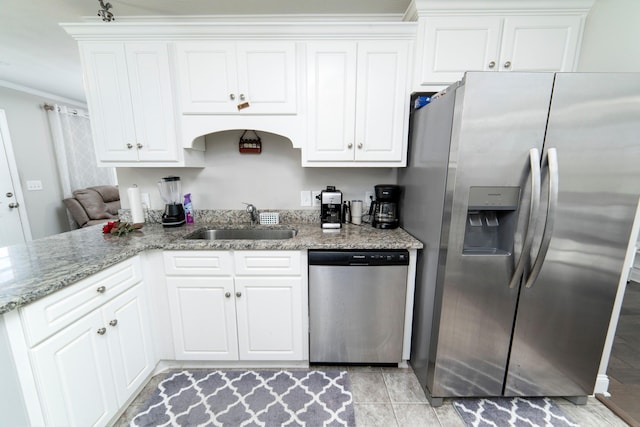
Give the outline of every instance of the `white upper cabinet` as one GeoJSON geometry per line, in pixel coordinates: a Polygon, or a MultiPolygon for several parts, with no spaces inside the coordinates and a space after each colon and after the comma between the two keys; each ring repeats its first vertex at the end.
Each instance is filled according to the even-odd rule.
{"type": "Polygon", "coordinates": [[[179,88],[182,114],[296,114],[296,42],[288,41],[283,42],[275,41],[232,42],[202,41],[204,42],[177,42],[176,46],[179,80],[179,88]]]}
{"type": "Polygon", "coordinates": [[[303,166],[404,166],[406,162],[406,149],[407,127],[409,50],[412,42],[405,40],[378,40],[374,41],[332,41],[307,43],[307,69],[308,135],[306,146],[303,150],[303,166]]]}
{"type": "Polygon", "coordinates": [[[477,3],[462,0],[454,3],[421,1],[427,8],[418,11],[418,40],[416,52],[416,66],[413,89],[418,91],[449,84],[461,79],[465,71],[537,71],[566,72],[575,70],[586,16],[593,0],[559,0],[555,2],[538,2],[523,0],[519,2],[507,3],[488,0],[479,8],[477,3]],[[505,4],[511,5],[514,9],[504,9],[505,4]]]}
{"type": "Polygon", "coordinates": [[[192,159],[197,167],[202,159],[185,155],[176,137],[176,127],[167,42],[81,42],[80,46],[86,80],[86,89],[95,146],[99,165],[108,166],[186,166],[192,159]]]}

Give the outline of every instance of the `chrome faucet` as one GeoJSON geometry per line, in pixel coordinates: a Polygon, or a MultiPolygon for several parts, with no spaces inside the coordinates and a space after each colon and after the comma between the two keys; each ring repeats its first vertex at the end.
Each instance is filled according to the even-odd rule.
{"type": "Polygon", "coordinates": [[[246,210],[250,215],[251,220],[251,224],[252,226],[257,224],[258,222],[259,215],[257,210],[253,204],[245,203],[247,205],[246,210]]]}

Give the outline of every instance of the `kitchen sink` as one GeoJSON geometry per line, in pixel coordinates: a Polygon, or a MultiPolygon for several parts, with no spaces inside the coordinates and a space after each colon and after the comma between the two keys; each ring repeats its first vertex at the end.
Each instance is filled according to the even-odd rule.
{"type": "Polygon", "coordinates": [[[233,240],[237,239],[256,240],[271,240],[288,239],[292,238],[297,234],[297,230],[293,229],[210,229],[206,230],[200,230],[184,237],[186,239],[213,240],[233,240]]]}

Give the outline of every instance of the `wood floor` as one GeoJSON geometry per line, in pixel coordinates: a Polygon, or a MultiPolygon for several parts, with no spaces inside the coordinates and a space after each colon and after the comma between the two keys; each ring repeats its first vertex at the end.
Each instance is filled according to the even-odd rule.
{"type": "Polygon", "coordinates": [[[633,426],[640,426],[640,284],[635,282],[629,282],[626,289],[607,372],[610,380],[609,390],[610,398],[598,398],[613,410],[623,412],[618,414],[628,423],[633,426]]]}

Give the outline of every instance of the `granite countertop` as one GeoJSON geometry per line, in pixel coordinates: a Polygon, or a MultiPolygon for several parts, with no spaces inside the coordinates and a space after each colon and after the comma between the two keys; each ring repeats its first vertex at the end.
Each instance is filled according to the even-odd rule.
{"type": "Polygon", "coordinates": [[[182,237],[203,228],[250,228],[250,224],[208,223],[198,222],[176,228],[164,228],[158,223],[145,224],[142,230],[120,237],[102,234],[102,226],[98,225],[35,240],[26,244],[0,248],[0,314],[16,309],[65,287],[146,250],[160,249],[167,250],[293,250],[316,249],[421,249],[423,244],[401,229],[385,230],[376,229],[367,224],[359,225],[345,224],[339,231],[323,232],[319,223],[293,223],[270,226],[255,226],[266,228],[295,228],[298,234],[293,238],[281,240],[189,240],[182,237]]]}

